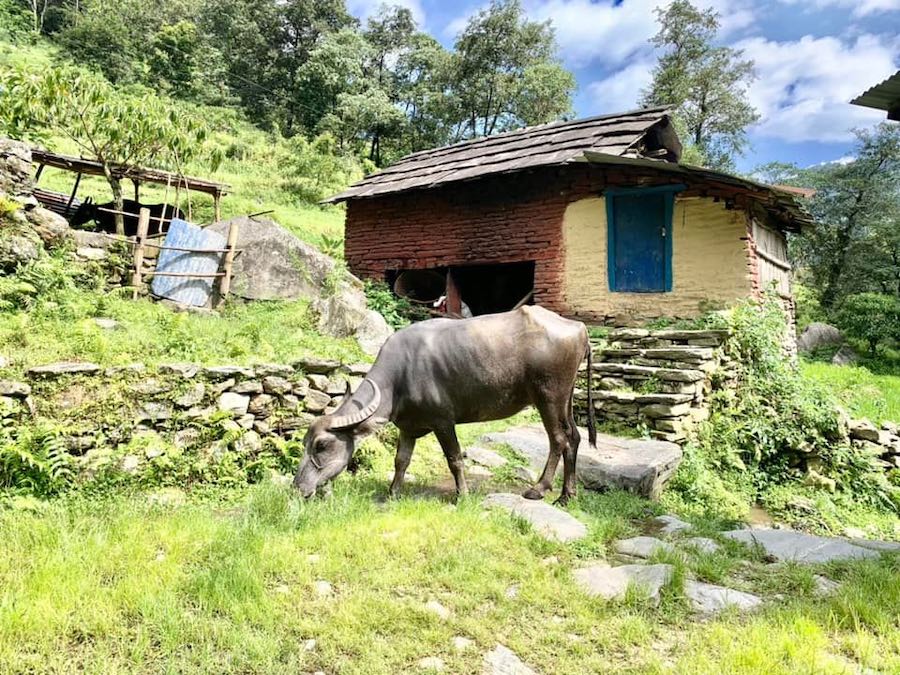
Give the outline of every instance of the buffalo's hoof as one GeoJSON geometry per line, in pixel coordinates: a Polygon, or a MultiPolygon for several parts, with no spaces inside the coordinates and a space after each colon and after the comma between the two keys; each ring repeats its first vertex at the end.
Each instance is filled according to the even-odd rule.
{"type": "Polygon", "coordinates": [[[572,496],[565,494],[561,494],[554,503],[555,506],[565,507],[568,503],[572,496]]]}
{"type": "Polygon", "coordinates": [[[533,487],[525,491],[522,495],[525,499],[534,500],[542,500],[544,497],[544,492],[533,487]]]}

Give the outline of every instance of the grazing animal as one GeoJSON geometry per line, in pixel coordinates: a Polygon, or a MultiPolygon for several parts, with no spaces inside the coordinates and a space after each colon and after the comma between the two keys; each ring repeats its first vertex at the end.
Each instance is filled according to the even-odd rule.
{"type": "MultiPolygon", "coordinates": [[[[167,231],[172,218],[184,218],[184,213],[175,206],[166,204],[142,204],[136,201],[125,199],[122,211],[129,213],[123,216],[124,222],[124,235],[129,236],[136,236],[138,227],[138,215],[141,208],[147,208],[150,212],[150,220],[148,230],[148,235],[160,234],[167,231]],[[160,222],[160,215],[165,219],[160,222]]],[[[96,205],[90,197],[82,202],[69,220],[71,227],[80,227],[92,220],[97,223],[99,231],[111,234],[116,234],[115,219],[115,214],[101,209],[115,210],[115,201],[96,205]]]]}
{"type": "MultiPolygon", "coordinates": [[[[400,430],[390,495],[398,494],[417,439],[433,431],[443,449],[459,495],[467,492],[462,453],[455,431],[455,424],[503,419],[532,404],[538,409],[550,441],[550,452],[540,480],[523,494],[528,499],[542,499],[551,486],[561,455],[564,461],[564,484],[558,502],[564,504],[576,493],[576,458],[580,437],[573,415],[572,400],[578,368],[586,356],[590,371],[591,353],[586,327],[538,306],[525,306],[513,311],[460,320],[440,318],[424,321],[398,331],[387,340],[366,377],[353,394],[349,386],[337,411],[319,417],[311,423],[304,440],[305,454],[292,484],[307,498],[349,466],[357,442],[391,420],[400,430]]],[[[592,395],[588,387],[589,438],[592,448],[596,442],[592,395]]]]}

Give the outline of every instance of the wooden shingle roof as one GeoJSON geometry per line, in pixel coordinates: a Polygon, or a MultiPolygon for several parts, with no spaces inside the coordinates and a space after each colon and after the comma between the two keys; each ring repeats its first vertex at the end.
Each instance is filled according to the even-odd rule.
{"type": "Polygon", "coordinates": [[[681,153],[681,145],[669,119],[668,108],[661,107],[563,122],[545,124],[410,154],[389,167],[368,176],[341,193],[325,200],[332,203],[428,187],[500,173],[536,167],[557,165],[583,160],[584,152],[589,151],[617,157],[652,157],[677,163],[681,153]]]}

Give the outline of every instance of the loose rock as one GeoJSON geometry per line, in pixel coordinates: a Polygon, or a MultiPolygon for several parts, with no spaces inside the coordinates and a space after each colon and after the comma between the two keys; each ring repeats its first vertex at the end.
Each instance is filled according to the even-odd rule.
{"type": "Polygon", "coordinates": [[[598,565],[577,569],[573,573],[576,582],[588,595],[600,597],[610,600],[624,598],[630,585],[639,586],[645,593],[653,606],[659,603],[661,589],[671,578],[674,569],[672,565],[663,564],[653,565],[625,565],[617,567],[598,565]]]}
{"type": "Polygon", "coordinates": [[[691,548],[703,553],[713,553],[721,549],[720,545],[712,539],[703,537],[694,537],[678,542],[683,546],[691,548]]]}
{"type": "Polygon", "coordinates": [[[550,540],[564,543],[583,538],[587,535],[587,529],[585,525],[563,510],[542,501],[532,500],[510,493],[496,493],[487,495],[484,501],[484,506],[488,508],[498,507],[529,522],[537,533],[550,540]]]}
{"type": "Polygon", "coordinates": [[[617,552],[624,555],[628,555],[640,558],[649,558],[658,551],[664,551],[669,552],[674,550],[674,547],[668,543],[652,537],[643,536],[639,536],[628,539],[616,541],[614,547],[617,552]]]}
{"type": "Polygon", "coordinates": [[[450,619],[451,611],[436,600],[430,600],[425,605],[425,609],[429,612],[435,615],[442,620],[450,619]]]}
{"type": "Polygon", "coordinates": [[[419,660],[418,666],[421,670],[438,671],[443,671],[445,668],[445,664],[443,660],[438,657],[426,657],[419,660]]]}
{"type": "Polygon", "coordinates": [[[654,523],[661,526],[659,531],[664,534],[673,534],[692,529],[691,524],[686,522],[671,514],[667,514],[653,519],[654,523]]]}
{"type": "Polygon", "coordinates": [[[495,451],[478,446],[474,446],[466,449],[465,453],[466,457],[476,463],[489,468],[497,468],[505,465],[509,462],[504,457],[495,451]]]}
{"type": "Polygon", "coordinates": [[[746,611],[756,607],[763,601],[758,596],[736,590],[697,581],[689,580],[685,584],[684,592],[695,611],[706,614],[712,614],[717,613],[730,606],[735,607],[741,611],[746,611]]]}
{"type": "Polygon", "coordinates": [[[321,580],[316,580],[313,587],[316,595],[321,598],[330,597],[333,593],[333,588],[331,584],[327,581],[321,580]]]}
{"type": "Polygon", "coordinates": [[[454,636],[451,641],[451,644],[454,650],[458,652],[462,652],[472,647],[475,643],[472,640],[462,636],[454,636]]]}
{"type": "Polygon", "coordinates": [[[89,375],[98,373],[101,369],[99,365],[87,362],[60,362],[30,368],[25,372],[29,377],[50,379],[61,376],[78,374],[89,375]]]}
{"type": "Polygon", "coordinates": [[[483,675],[537,675],[537,672],[525,664],[509,649],[503,645],[498,644],[494,649],[484,655],[483,666],[482,671],[483,675]]]}
{"type": "Polygon", "coordinates": [[[760,545],[768,555],[779,561],[788,560],[806,563],[817,563],[841,560],[878,557],[878,552],[871,549],[858,546],[843,539],[816,536],[788,530],[773,530],[739,530],[724,532],[725,536],[752,546],[756,544],[760,545]]]}

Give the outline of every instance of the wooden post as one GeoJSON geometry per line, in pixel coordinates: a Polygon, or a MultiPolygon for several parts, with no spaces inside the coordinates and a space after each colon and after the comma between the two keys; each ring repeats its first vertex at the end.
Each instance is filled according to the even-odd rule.
{"type": "Polygon", "coordinates": [[[138,226],[134,244],[134,272],[132,277],[133,293],[133,300],[138,298],[142,277],[142,268],[144,260],[144,242],[148,233],[150,217],[150,212],[148,208],[141,208],[139,214],[138,226]]]}
{"type": "Polygon", "coordinates": [[[217,191],[214,195],[214,214],[215,222],[219,222],[221,219],[220,204],[221,194],[217,191]]]}
{"type": "Polygon", "coordinates": [[[139,188],[140,182],[136,179],[132,179],[134,190],[134,201],[140,204],[140,193],[139,188]]]}
{"type": "Polygon", "coordinates": [[[226,251],[224,257],[223,269],[224,275],[221,280],[219,291],[219,303],[222,304],[230,291],[233,263],[239,231],[239,226],[237,220],[233,220],[230,224],[227,237],[226,251]]]}
{"type": "Polygon", "coordinates": [[[43,172],[45,164],[40,164],[36,172],[34,179],[34,184],[36,185],[39,181],[43,172]]]}

